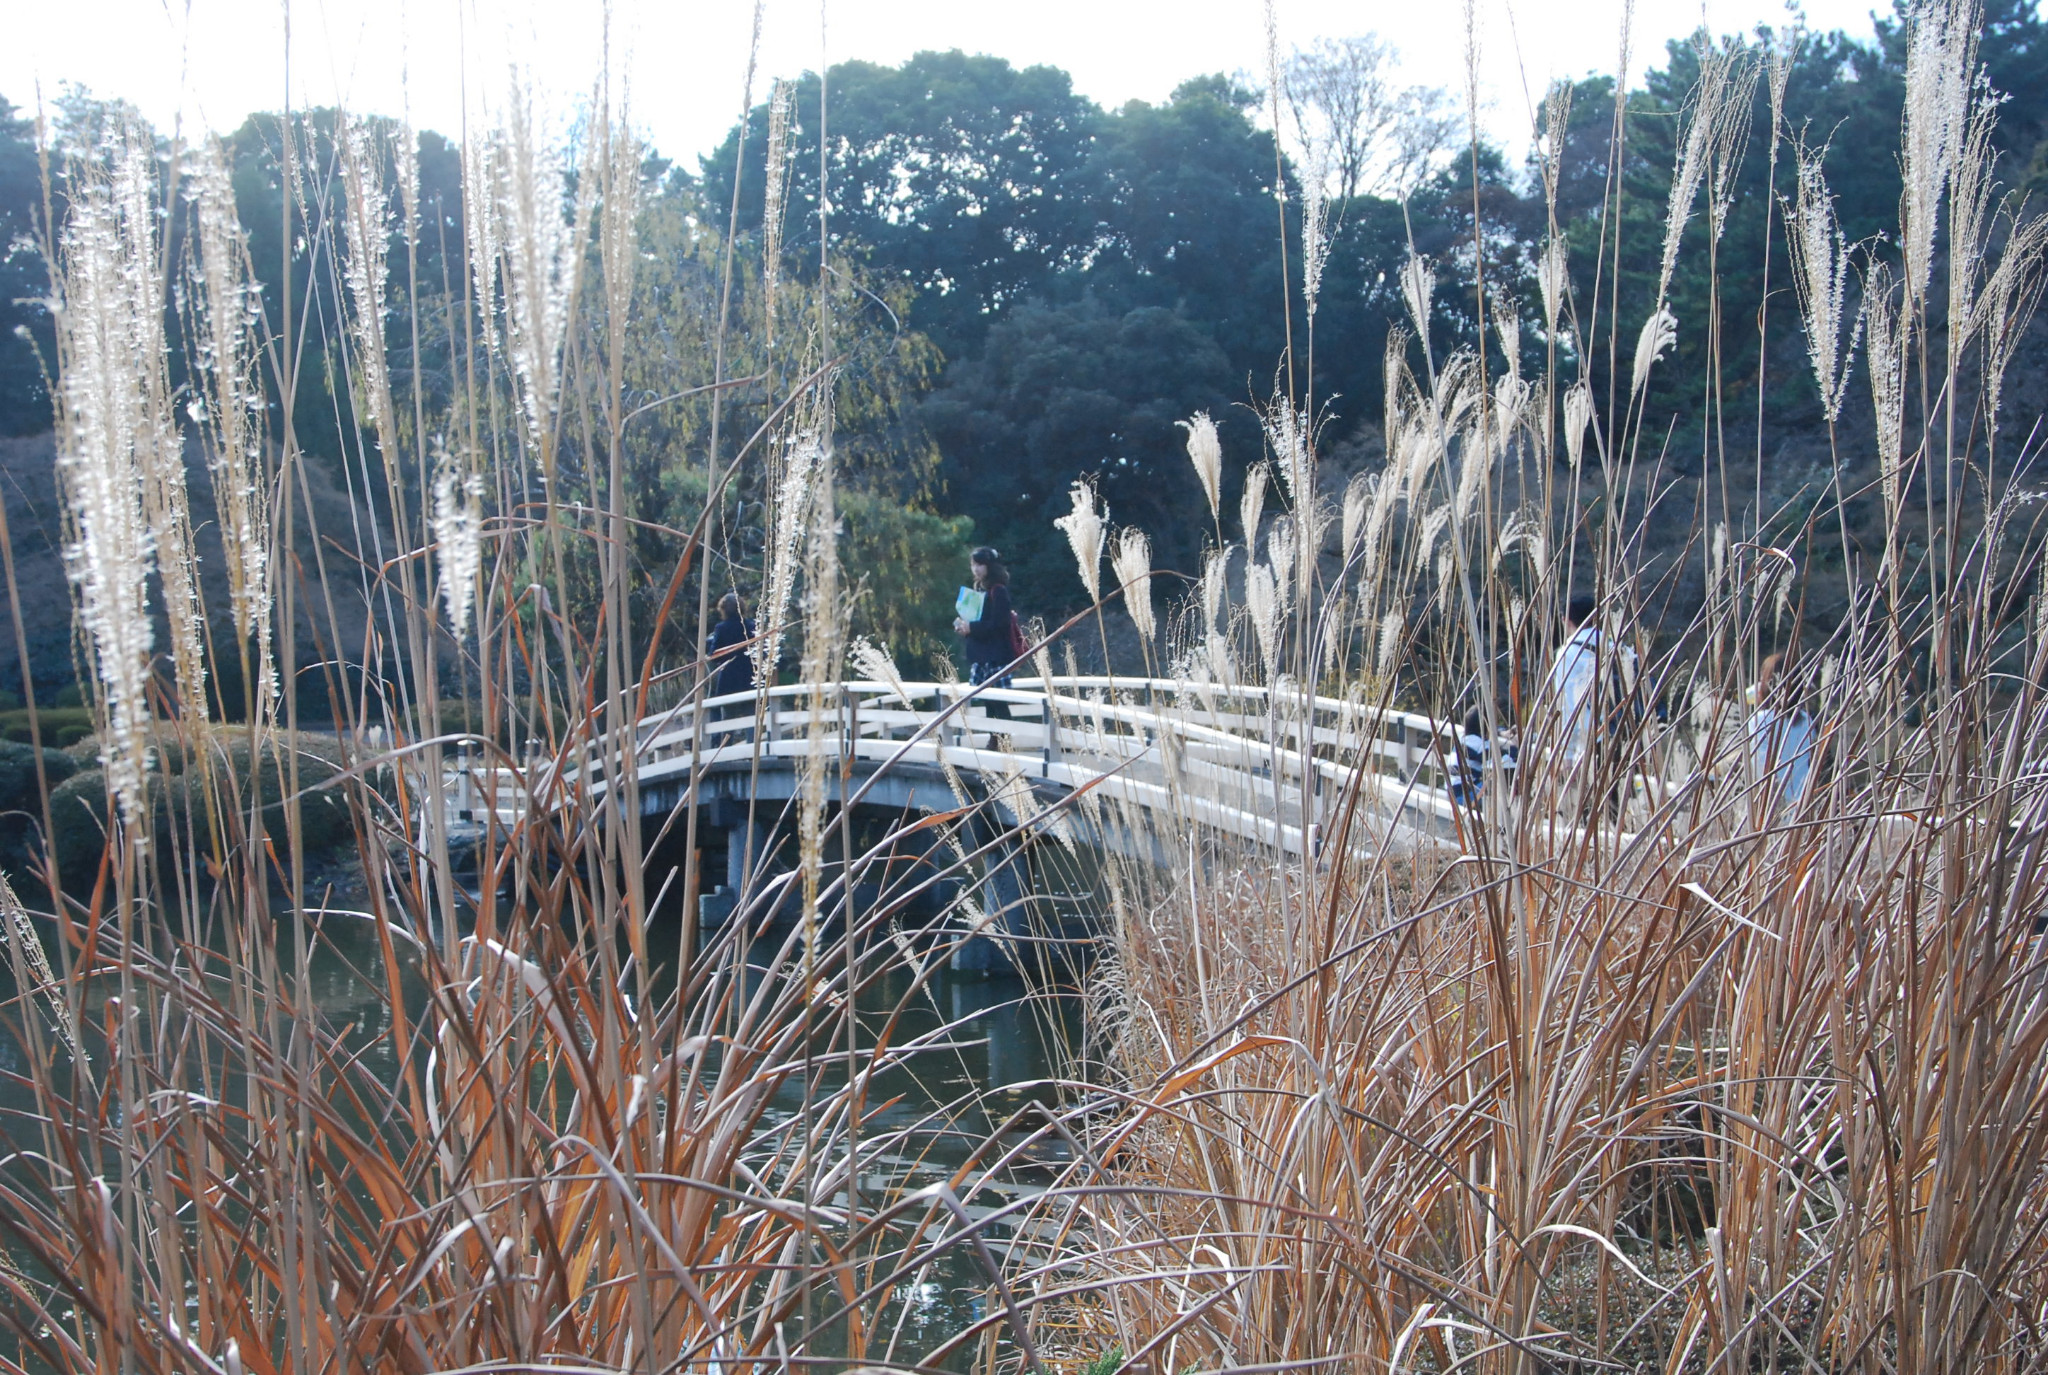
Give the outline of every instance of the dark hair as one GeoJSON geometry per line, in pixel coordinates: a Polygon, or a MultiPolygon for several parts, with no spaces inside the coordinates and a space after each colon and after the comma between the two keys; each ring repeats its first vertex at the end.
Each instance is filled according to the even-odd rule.
{"type": "Polygon", "coordinates": [[[970,555],[970,563],[982,565],[987,571],[985,580],[990,586],[1008,584],[1009,574],[998,551],[991,547],[984,546],[975,549],[970,555]]]}
{"type": "Polygon", "coordinates": [[[1595,598],[1589,594],[1578,594],[1571,597],[1568,603],[1566,615],[1569,621],[1575,625],[1583,626],[1592,620],[1598,609],[1598,604],[1595,598]]]}
{"type": "Polygon", "coordinates": [[[1480,736],[1483,732],[1483,726],[1482,715],[1479,707],[1475,706],[1468,710],[1463,721],[1463,733],[1468,736],[1480,736]]]}
{"type": "Polygon", "coordinates": [[[736,591],[728,591],[721,598],[718,604],[719,615],[728,620],[740,619],[742,610],[740,597],[736,591]]]}

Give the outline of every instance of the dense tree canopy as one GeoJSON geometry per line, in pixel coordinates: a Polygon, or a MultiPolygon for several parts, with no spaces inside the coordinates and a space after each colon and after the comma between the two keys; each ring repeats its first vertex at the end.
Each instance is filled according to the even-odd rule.
{"type": "MultiPolygon", "coordinates": [[[[635,490],[650,521],[688,514],[687,470],[707,440],[702,407],[658,401],[695,384],[722,231],[736,204],[740,258],[758,278],[762,254],[779,241],[782,277],[798,293],[817,282],[820,131],[825,132],[834,292],[853,319],[841,382],[841,448],[855,490],[897,502],[878,549],[926,527],[949,545],[980,538],[1012,554],[1030,610],[1070,608],[1080,593],[1051,524],[1073,479],[1095,479],[1116,520],[1146,526],[1163,567],[1192,570],[1209,524],[1174,422],[1206,409],[1224,426],[1227,500],[1263,445],[1253,408],[1275,394],[1292,325],[1294,384],[1316,407],[1328,448],[1354,463],[1372,451],[1388,331],[1407,317],[1396,281],[1411,250],[1432,262],[1437,282],[1431,344],[1438,350],[1479,340],[1475,271],[1483,265],[1491,311],[1517,311],[1528,362],[1549,346],[1584,352],[1598,391],[1608,388],[1609,337],[1629,341],[1656,304],[1665,206],[1705,48],[1703,38],[1678,43],[1624,104],[1617,162],[1615,91],[1606,77],[1575,83],[1556,161],[1555,226],[1539,166],[1486,148],[1460,150],[1415,179],[1404,201],[1342,194],[1329,203],[1331,248],[1311,336],[1299,283],[1301,185],[1290,162],[1276,196],[1274,142],[1257,95],[1218,75],[1188,81],[1164,101],[1103,110],[1075,92],[1065,72],[957,52],[922,52],[897,67],[848,62],[789,86],[782,224],[764,225],[771,102],[756,107],[692,176],[650,157],[636,339],[650,410],[632,433],[635,490]],[[1544,336],[1535,268],[1553,231],[1567,243],[1579,314],[1555,341],[1544,336]],[[1596,263],[1593,246],[1619,206],[1619,251],[1596,263]]],[[[1714,419],[1753,417],[1762,381],[1771,425],[1815,428],[1819,413],[1785,269],[1784,214],[1795,145],[1821,150],[1844,233],[1867,257],[1892,254],[1880,231],[1899,214],[1897,147],[1903,89],[1904,26],[1891,20],[1868,45],[1838,34],[1804,34],[1792,52],[1777,143],[1766,78],[1752,89],[1752,133],[1733,170],[1724,234],[1714,246],[1704,211],[1693,214],[1670,290],[1680,357],[1653,385],[1680,463],[1714,419]],[[1715,395],[1686,395],[1677,378],[1719,378],[1715,395]],[[1715,260],[1773,267],[1714,274],[1715,260]]],[[[257,116],[227,141],[268,310],[277,314],[286,243],[299,308],[340,314],[325,217],[338,202],[332,115],[314,113],[297,126],[315,173],[283,225],[279,121],[257,116]]],[[[429,133],[418,141],[423,233],[414,255],[392,254],[394,385],[444,397],[464,356],[458,317],[413,307],[448,298],[463,272],[460,152],[429,133]]],[[[19,247],[38,221],[39,182],[29,126],[0,104],[0,232],[14,248],[0,269],[0,430],[19,433],[48,423],[40,362],[12,326],[23,322],[46,349],[39,257],[19,247]]],[[[2048,177],[2048,31],[2031,0],[1988,0],[1979,56],[1991,83],[2006,94],[1998,134],[2006,182],[2031,187],[2048,177]]],[[[299,441],[337,463],[356,445],[354,399],[325,381],[341,371],[316,349],[305,356],[299,441]]],[[[735,369],[778,366],[752,276],[739,291],[735,369]]],[[[1732,41],[1753,65],[1783,35],[1732,41]]],[[[1331,187],[1368,185],[1354,166],[1331,187]]]]}

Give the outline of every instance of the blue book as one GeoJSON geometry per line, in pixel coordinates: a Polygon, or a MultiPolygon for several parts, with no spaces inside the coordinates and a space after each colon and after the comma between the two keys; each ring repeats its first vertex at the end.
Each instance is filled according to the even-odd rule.
{"type": "Polygon", "coordinates": [[[986,599],[986,593],[968,586],[959,587],[955,605],[956,615],[970,624],[981,620],[986,599]]]}

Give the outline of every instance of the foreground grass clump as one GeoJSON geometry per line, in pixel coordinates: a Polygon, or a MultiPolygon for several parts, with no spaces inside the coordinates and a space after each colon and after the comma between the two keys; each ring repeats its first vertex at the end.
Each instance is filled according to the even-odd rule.
{"type": "MultiPolygon", "coordinates": [[[[1677,150],[1655,301],[1577,297],[1556,235],[1522,282],[1487,260],[1462,303],[1411,253],[1387,361],[1384,462],[1338,483],[1323,474],[1315,404],[1283,365],[1233,514],[1218,429],[1190,418],[1188,510],[1215,535],[1196,583],[1162,610],[1146,532],[1114,525],[1086,481],[1061,520],[1092,613],[1047,638],[1092,637],[1111,672],[1035,702],[1048,743],[1035,761],[912,701],[890,648],[851,635],[862,588],[840,569],[838,406],[876,405],[847,360],[886,346],[832,252],[792,280],[772,216],[757,285],[730,237],[696,242],[718,283],[679,325],[641,247],[645,152],[604,86],[568,142],[551,138],[522,89],[462,149],[465,270],[415,280],[428,237],[411,134],[330,114],[292,126],[335,201],[307,242],[330,271],[318,312],[264,314],[220,149],[163,157],[139,129],[59,164],[60,441],[81,641],[93,671],[93,765],[33,800],[56,832],[28,859],[58,889],[35,912],[4,894],[19,1090],[0,1187],[0,1307],[20,1365],[67,1370],[777,1369],[815,1362],[1081,1370],[2030,1370],[2048,1300],[2048,1003],[2039,973],[2048,669],[2024,466],[1999,446],[2005,375],[2043,287],[2048,224],[1999,191],[1970,3],[1928,0],[1910,12],[1902,223],[1886,243],[1843,243],[1817,162],[1783,122],[1783,44],[1706,49],[1677,150]],[[1818,628],[1797,613],[1822,504],[1799,527],[1723,495],[1686,549],[1649,549],[1666,427],[1652,403],[1676,330],[1736,325],[1676,318],[1673,265],[1701,234],[1718,272],[1787,270],[1830,425],[1862,358],[1885,538],[1850,562],[1843,614],[1818,628]],[[1099,945],[1077,1075],[998,1114],[992,1095],[926,1106],[901,1088],[923,1055],[958,1053],[968,1018],[910,1038],[903,1016],[957,949],[1000,935],[1006,867],[1099,841],[1099,945]],[[762,691],[718,725],[763,767],[774,711],[795,793],[759,839],[688,787],[646,803],[642,754],[709,687],[708,612],[744,575],[762,691]],[[304,343],[348,362],[359,605],[306,607],[292,532],[313,513],[292,422],[304,343]],[[849,676],[890,688],[927,798],[874,834],[856,826],[849,676]],[[703,423],[696,525],[650,533],[629,505],[637,416],[687,398],[703,423]],[[1759,91],[1790,194],[1767,208],[1791,261],[1722,263],[1730,178],[1759,91]],[[186,445],[212,470],[229,604],[200,591],[186,445]],[[1129,744],[1128,767],[1048,797],[1053,729],[1129,744]],[[696,922],[720,831],[742,868],[733,921],[700,934],[696,922]],[[345,910],[318,897],[307,858],[352,841],[365,892],[345,910]],[[385,335],[400,313],[446,348],[438,391],[385,335]],[[253,692],[246,722],[213,722],[206,683],[226,662],[253,692]],[[925,1332],[913,1314],[946,1285],[975,1291],[955,1331],[925,1332]],[[640,370],[701,338],[710,376],[700,388],[640,370]],[[315,673],[337,724],[318,744],[296,713],[315,673]],[[356,1000],[329,1018],[314,991],[344,958],[356,1000]],[[1699,616],[1665,623],[1671,581],[1699,578],[1699,616]]],[[[1320,190],[1303,183],[1301,315],[1310,349],[1322,260],[1320,190]]],[[[1569,113],[1554,93],[1538,170],[1553,193],[1569,113]]],[[[767,164],[779,197],[791,107],[777,88],[767,164]]],[[[1640,215],[1616,195],[1595,258],[1640,215]]]]}

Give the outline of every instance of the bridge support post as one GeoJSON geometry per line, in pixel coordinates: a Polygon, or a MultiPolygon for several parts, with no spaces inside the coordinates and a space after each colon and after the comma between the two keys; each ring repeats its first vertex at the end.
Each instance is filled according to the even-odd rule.
{"type": "MultiPolygon", "coordinates": [[[[1029,929],[1021,848],[1004,841],[989,848],[984,858],[984,877],[978,891],[979,905],[989,921],[987,933],[970,936],[957,943],[950,959],[954,971],[998,975],[1020,974],[1021,957],[1027,948],[1029,929]]],[[[977,846],[988,845],[993,838],[988,832],[993,822],[985,817],[977,820],[971,831],[977,846]]]]}

